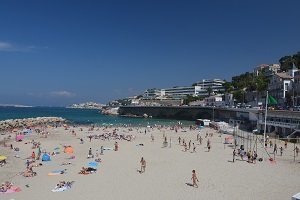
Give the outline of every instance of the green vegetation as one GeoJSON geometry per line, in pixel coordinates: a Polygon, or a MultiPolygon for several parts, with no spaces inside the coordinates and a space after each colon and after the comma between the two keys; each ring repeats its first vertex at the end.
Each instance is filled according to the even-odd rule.
{"type": "Polygon", "coordinates": [[[298,68],[300,65],[300,52],[297,52],[296,54],[289,56],[285,56],[279,59],[280,64],[281,68],[281,71],[287,71],[292,68],[293,64],[294,63],[298,68]]]}
{"type": "Polygon", "coordinates": [[[245,102],[245,95],[246,91],[249,92],[257,91],[258,92],[262,92],[266,90],[268,85],[268,79],[261,74],[257,76],[256,75],[252,73],[246,72],[246,73],[236,76],[232,78],[232,82],[226,82],[222,85],[225,87],[225,92],[228,93],[232,93],[235,100],[236,98],[237,102],[245,102]]]}
{"type": "Polygon", "coordinates": [[[186,105],[187,105],[191,102],[199,100],[203,100],[205,98],[203,97],[194,96],[190,95],[187,95],[185,99],[183,100],[183,104],[186,105]]]}

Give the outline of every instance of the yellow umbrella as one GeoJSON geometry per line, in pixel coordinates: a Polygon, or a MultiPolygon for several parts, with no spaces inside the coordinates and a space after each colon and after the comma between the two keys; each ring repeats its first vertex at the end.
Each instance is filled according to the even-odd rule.
{"type": "Polygon", "coordinates": [[[0,161],[8,159],[6,158],[8,157],[1,155],[0,155],[0,161]]]}

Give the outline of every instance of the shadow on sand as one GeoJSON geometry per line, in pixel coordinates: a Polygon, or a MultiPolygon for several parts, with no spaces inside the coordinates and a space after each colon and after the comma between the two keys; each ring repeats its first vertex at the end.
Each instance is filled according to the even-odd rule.
{"type": "Polygon", "coordinates": [[[193,186],[193,184],[189,183],[184,183],[188,186],[194,187],[193,186]]]}

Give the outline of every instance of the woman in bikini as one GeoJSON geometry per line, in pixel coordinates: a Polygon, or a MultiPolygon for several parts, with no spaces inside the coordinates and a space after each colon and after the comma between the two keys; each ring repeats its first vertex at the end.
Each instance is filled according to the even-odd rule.
{"type": "Polygon", "coordinates": [[[199,188],[198,187],[197,182],[199,182],[199,181],[195,172],[195,170],[192,170],[192,178],[191,178],[193,182],[193,187],[199,188]]]}

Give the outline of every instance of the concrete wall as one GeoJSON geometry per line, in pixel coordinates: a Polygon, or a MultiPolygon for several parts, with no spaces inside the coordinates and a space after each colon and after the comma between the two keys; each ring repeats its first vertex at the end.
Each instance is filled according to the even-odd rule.
{"type": "Polygon", "coordinates": [[[245,110],[237,109],[233,110],[222,108],[203,107],[191,106],[185,107],[187,106],[174,106],[170,107],[166,106],[125,106],[119,108],[119,115],[133,115],[142,116],[146,114],[155,118],[175,119],[182,120],[187,120],[194,121],[199,118],[201,119],[218,120],[227,122],[231,119],[237,119],[243,121],[243,124],[241,124],[241,128],[249,130],[256,128],[256,121],[254,122],[249,121],[249,112],[245,110]]]}

